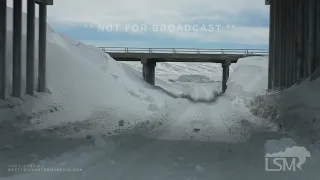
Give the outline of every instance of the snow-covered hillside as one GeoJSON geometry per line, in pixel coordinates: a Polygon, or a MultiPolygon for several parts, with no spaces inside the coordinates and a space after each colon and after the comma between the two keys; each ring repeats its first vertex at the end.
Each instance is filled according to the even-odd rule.
{"type": "MultiPolygon", "coordinates": [[[[142,180],[161,179],[165,180],[228,179],[254,180],[259,179],[300,179],[308,175],[309,179],[317,178],[319,162],[319,147],[302,139],[298,139],[296,135],[285,135],[293,131],[279,132],[279,120],[271,121],[268,113],[264,117],[265,108],[255,101],[259,97],[266,95],[267,75],[267,57],[254,57],[242,59],[232,66],[228,89],[225,94],[219,94],[221,87],[221,67],[213,64],[181,63],[159,63],[156,68],[156,88],[141,80],[141,63],[118,63],[98,49],[73,40],[48,28],[48,50],[47,54],[48,86],[49,94],[39,94],[35,97],[26,96],[21,100],[13,98],[0,102],[0,180],[33,179],[61,179],[142,180]],[[313,157],[303,166],[303,172],[281,172],[273,173],[265,171],[264,156],[266,151],[277,148],[284,141],[288,146],[298,145],[306,147],[313,157]],[[26,169],[41,169],[37,172],[10,171],[11,167],[21,167],[21,165],[37,165],[26,169]],[[67,168],[60,172],[47,172],[40,168],[67,168]],[[283,137],[291,138],[288,145],[288,139],[282,140],[283,137]],[[179,98],[183,95],[189,98],[179,98]]],[[[284,97],[293,99],[294,93],[305,91],[303,87],[290,90],[284,97]]],[[[317,95],[318,89],[310,84],[304,88],[317,95]]],[[[11,39],[8,38],[8,58],[12,58],[11,39]]],[[[315,108],[308,114],[320,118],[315,108]]],[[[295,105],[308,100],[295,98],[295,105]]],[[[8,23],[8,36],[12,33],[12,25],[8,23]]],[[[8,9],[9,21],[12,20],[12,9],[8,9]]],[[[25,28],[23,34],[24,50],[25,48],[25,28]]],[[[284,109],[292,108],[288,103],[284,109]]],[[[26,54],[22,52],[24,61],[26,54]]],[[[298,114],[305,113],[302,109],[298,114]]],[[[303,103],[300,107],[305,108],[303,103]]],[[[8,69],[12,68],[10,63],[8,69]]]]}

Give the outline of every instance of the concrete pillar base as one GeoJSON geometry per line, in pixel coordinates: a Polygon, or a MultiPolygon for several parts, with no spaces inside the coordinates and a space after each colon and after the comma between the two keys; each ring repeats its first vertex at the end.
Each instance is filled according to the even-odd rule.
{"type": "Polygon", "coordinates": [[[154,61],[142,60],[141,63],[143,64],[142,75],[145,81],[150,84],[153,85],[155,85],[155,70],[156,62],[154,61]]]}

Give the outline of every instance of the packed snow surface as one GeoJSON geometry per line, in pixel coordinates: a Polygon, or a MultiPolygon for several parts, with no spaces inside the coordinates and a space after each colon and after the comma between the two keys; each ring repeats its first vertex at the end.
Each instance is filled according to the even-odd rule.
{"type": "MultiPolygon", "coordinates": [[[[26,96],[22,99],[11,98],[0,103],[0,180],[53,179],[137,180],[184,180],[211,179],[224,180],[239,179],[243,180],[272,179],[318,179],[319,155],[319,147],[316,127],[319,121],[319,108],[315,97],[319,97],[319,81],[308,82],[284,92],[280,99],[266,93],[267,77],[267,57],[253,57],[241,59],[231,67],[231,73],[226,93],[221,94],[221,66],[210,63],[158,63],[156,69],[156,87],[149,85],[141,78],[141,63],[119,63],[98,49],[73,40],[54,31],[48,26],[47,64],[48,90],[46,94],[37,93],[36,97],[26,96]],[[265,171],[265,153],[277,153],[293,146],[305,147],[311,155],[302,166],[303,171],[269,172],[265,171]],[[295,118],[304,116],[304,120],[315,125],[306,125],[307,130],[294,131],[289,121],[283,118],[289,116],[295,118]],[[287,104],[273,114],[267,111],[267,101],[287,104]],[[313,130],[311,140],[305,136],[298,136],[313,130]],[[23,172],[20,168],[24,166],[28,172],[23,172]],[[60,167],[59,172],[53,170],[60,167]],[[283,127],[289,128],[283,131],[283,127]]],[[[12,36],[12,23],[8,21],[8,37],[12,36]]],[[[23,49],[25,48],[26,31],[24,27],[23,34],[23,49]]],[[[7,48],[8,59],[12,58],[12,49],[7,48]]],[[[8,18],[12,19],[12,9],[8,9],[8,18]]],[[[26,53],[24,49],[22,55],[25,64],[26,53]]],[[[8,38],[8,48],[12,45],[11,38],[8,38]]],[[[9,86],[12,83],[8,74],[9,86]]],[[[7,69],[12,69],[10,62],[7,69]]]]}

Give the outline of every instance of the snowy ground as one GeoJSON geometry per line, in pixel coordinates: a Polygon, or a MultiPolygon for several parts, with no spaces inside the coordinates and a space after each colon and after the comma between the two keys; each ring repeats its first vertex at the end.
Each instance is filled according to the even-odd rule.
{"type": "MultiPolygon", "coordinates": [[[[118,63],[98,49],[72,40],[48,28],[48,94],[37,94],[37,98],[26,96],[22,100],[11,98],[6,101],[0,101],[0,180],[30,179],[72,179],[149,180],[153,179],[178,180],[215,179],[221,180],[230,179],[252,180],[261,179],[318,179],[319,155],[320,148],[317,144],[317,127],[319,120],[319,111],[316,100],[320,92],[316,82],[293,88],[280,95],[269,95],[265,93],[267,76],[267,57],[241,59],[238,63],[232,66],[228,89],[225,94],[220,94],[221,86],[221,69],[217,64],[177,63],[157,63],[156,87],[152,87],[143,81],[141,75],[141,63],[118,63]],[[312,155],[302,167],[304,172],[265,172],[265,153],[275,149],[284,151],[287,146],[305,146],[312,155]],[[13,166],[34,165],[46,168],[69,168],[72,172],[32,172],[10,171],[13,166]],[[312,99],[302,95],[302,91],[313,95],[312,99]],[[302,125],[297,122],[306,121],[315,125],[302,125]],[[287,120],[289,116],[296,118],[294,123],[287,120]],[[270,102],[275,110],[269,111],[270,102]],[[297,131],[294,127],[301,127],[297,131]],[[312,130],[313,133],[305,135],[312,130]],[[298,93],[302,98],[297,98],[298,93]]],[[[8,48],[8,57],[12,57],[12,50],[8,48]]],[[[9,23],[8,35],[13,32],[9,23]]],[[[30,170],[38,169],[30,166],[30,170]]],[[[22,55],[25,59],[25,50],[22,55]]],[[[12,68],[10,63],[7,68],[12,68]]],[[[12,42],[8,42],[10,48],[12,42]]]]}

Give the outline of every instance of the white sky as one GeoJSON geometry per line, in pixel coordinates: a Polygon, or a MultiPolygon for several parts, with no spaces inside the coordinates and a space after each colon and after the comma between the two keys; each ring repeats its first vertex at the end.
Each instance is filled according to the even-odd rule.
{"type": "MultiPolygon", "coordinates": [[[[51,21],[57,22],[63,24],[83,24],[118,25],[123,26],[127,24],[144,24],[148,25],[161,24],[190,24],[196,20],[216,23],[216,21],[228,22],[228,19],[233,18],[244,11],[253,10],[264,13],[270,11],[266,5],[264,0],[54,0],[54,5],[48,7],[48,16],[51,21]]],[[[226,30],[218,32],[219,36],[200,32],[190,32],[186,33],[176,32],[170,33],[170,35],[180,38],[200,39],[204,41],[222,41],[226,39],[231,39],[235,42],[242,42],[264,44],[268,44],[268,28],[242,27],[236,27],[233,29],[226,30]]],[[[12,7],[12,0],[8,0],[8,5],[12,7]]],[[[26,11],[26,5],[24,5],[24,11],[26,11]]]]}

